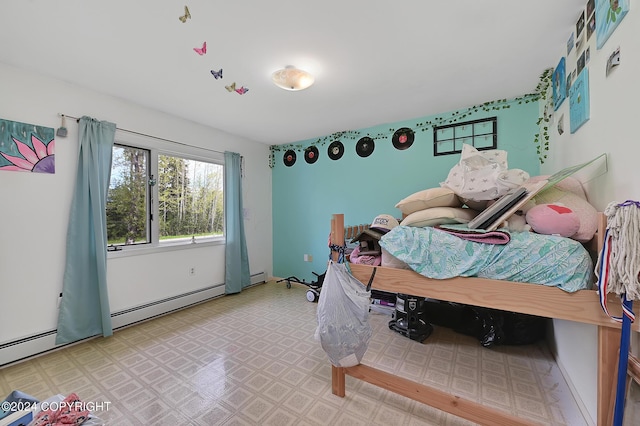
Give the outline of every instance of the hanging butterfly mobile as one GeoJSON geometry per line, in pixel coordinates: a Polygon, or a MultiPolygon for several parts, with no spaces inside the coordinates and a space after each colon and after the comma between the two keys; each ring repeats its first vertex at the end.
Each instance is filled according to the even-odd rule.
{"type": "Polygon", "coordinates": [[[207,41],[203,42],[202,48],[193,48],[193,50],[197,53],[202,56],[203,55],[207,53],[207,49],[206,42],[207,41]]]}
{"type": "Polygon", "coordinates": [[[210,71],[212,75],[213,75],[215,79],[221,79],[223,78],[222,71],[224,70],[220,69],[219,71],[211,70],[210,71]]]}
{"type": "MultiPolygon", "coordinates": [[[[225,86],[226,90],[230,92],[235,92],[241,95],[247,93],[249,89],[244,87],[236,88],[236,83],[234,82],[229,86],[225,86]]],[[[195,46],[193,49],[197,54],[201,56],[207,54],[207,45],[206,41],[203,43],[201,48],[195,46]]],[[[191,15],[189,9],[185,4],[184,9],[184,15],[180,16],[179,19],[182,23],[186,23],[187,19],[191,19],[191,15]]],[[[210,71],[213,76],[216,80],[223,78],[223,70],[222,68],[217,71],[212,69],[210,71]]]]}
{"type": "Polygon", "coordinates": [[[183,23],[184,23],[189,19],[191,18],[191,15],[187,6],[185,5],[184,9],[185,13],[184,15],[179,17],[179,20],[183,23]]]}

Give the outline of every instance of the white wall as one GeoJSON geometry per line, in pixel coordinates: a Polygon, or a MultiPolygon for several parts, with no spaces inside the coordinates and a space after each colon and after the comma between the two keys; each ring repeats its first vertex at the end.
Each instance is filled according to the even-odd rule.
{"type": "MultiPolygon", "coordinates": [[[[0,171],[0,344],[57,328],[57,296],[61,292],[64,267],[67,224],[76,170],[78,146],[76,121],[67,119],[68,138],[56,137],[56,174],[47,174],[0,171]]],[[[0,64],[0,118],[55,128],[60,126],[59,113],[80,117],[84,115],[116,123],[119,128],[140,132],[194,146],[223,152],[227,150],[240,153],[245,159],[245,177],[243,181],[244,206],[248,213],[245,223],[251,274],[263,272],[270,278],[272,269],[271,171],[268,166],[269,145],[243,139],[220,131],[57,80],[51,79],[0,64]]],[[[118,311],[224,282],[224,245],[205,245],[181,250],[128,257],[109,258],[108,263],[108,285],[112,312],[118,311]],[[196,266],[196,276],[189,276],[188,269],[196,266]]]]}
{"type": "MultiPolygon", "coordinates": [[[[552,128],[549,160],[541,168],[544,174],[551,173],[564,167],[587,161],[603,153],[608,153],[608,172],[586,183],[589,200],[599,211],[603,211],[611,201],[620,202],[629,199],[640,200],[640,133],[636,127],[640,124],[640,84],[638,80],[640,65],[640,16],[633,0],[629,12],[602,48],[597,50],[595,44],[595,34],[589,41],[591,48],[590,60],[588,64],[590,93],[590,119],[574,135],[569,132],[569,103],[566,99],[555,114],[552,128]],[[621,64],[606,78],[605,69],[608,57],[619,45],[621,52],[621,64]],[[558,118],[564,113],[565,133],[559,136],[556,128],[558,118]]],[[[555,344],[558,360],[568,375],[593,419],[596,419],[596,388],[597,336],[596,327],[571,322],[555,320],[554,325],[555,344]]],[[[567,73],[576,67],[576,48],[567,56],[565,40],[560,40],[558,46],[558,61],[563,56],[567,57],[567,73]]],[[[567,28],[567,41],[571,33],[576,28],[567,28]]]]}

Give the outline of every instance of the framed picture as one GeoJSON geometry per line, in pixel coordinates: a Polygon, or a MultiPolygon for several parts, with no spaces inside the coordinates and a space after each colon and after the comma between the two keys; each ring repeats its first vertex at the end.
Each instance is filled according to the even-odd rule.
{"type": "Polygon", "coordinates": [[[565,59],[566,58],[562,57],[559,62],[554,71],[552,76],[553,86],[553,96],[554,110],[557,110],[562,103],[566,97],[566,80],[565,63],[565,59]]]}
{"type": "Polygon", "coordinates": [[[569,93],[570,126],[570,132],[574,133],[585,123],[589,120],[590,116],[589,82],[588,68],[584,68],[570,88],[569,93]]]}
{"type": "Polygon", "coordinates": [[[578,58],[577,63],[577,72],[579,75],[584,67],[585,67],[586,63],[586,58],[585,51],[583,51],[578,58]]]}
{"type": "Polygon", "coordinates": [[[596,30],[597,49],[602,48],[610,36],[620,23],[629,10],[629,0],[596,0],[595,18],[596,30]]]}
{"type": "Polygon", "coordinates": [[[569,54],[574,46],[574,33],[572,32],[567,42],[567,57],[569,54]]]}
{"type": "Polygon", "coordinates": [[[578,52],[582,51],[585,43],[585,38],[582,33],[577,39],[576,42],[576,55],[578,55],[578,52]]]}
{"type": "Polygon", "coordinates": [[[594,11],[595,9],[595,0],[589,0],[587,1],[586,10],[586,18],[589,19],[589,18],[594,11]]]}
{"type": "Polygon", "coordinates": [[[55,148],[54,129],[33,124],[12,121],[10,120],[0,119],[0,170],[11,171],[43,173],[55,174],[55,148]]]}
{"type": "Polygon", "coordinates": [[[585,24],[585,15],[584,11],[582,11],[576,23],[576,37],[580,37],[584,28],[585,24]]]}
{"type": "Polygon", "coordinates": [[[587,26],[587,40],[589,40],[596,29],[596,16],[594,13],[589,20],[587,26]]]}

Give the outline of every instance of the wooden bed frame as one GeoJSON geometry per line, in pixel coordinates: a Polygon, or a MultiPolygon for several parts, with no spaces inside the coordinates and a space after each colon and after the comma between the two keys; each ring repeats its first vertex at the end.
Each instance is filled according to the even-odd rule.
{"type": "MultiPolygon", "coordinates": [[[[598,326],[597,407],[597,426],[608,425],[612,423],[620,339],[620,325],[608,317],[601,308],[597,292],[593,290],[585,290],[569,293],[555,287],[471,277],[461,277],[442,280],[427,278],[411,270],[378,267],[371,288],[392,293],[400,293],[477,306],[579,322],[598,326]]],[[[437,389],[389,373],[366,365],[362,364],[352,367],[332,367],[332,393],[341,397],[345,397],[345,374],[354,377],[449,413],[483,425],[532,425],[532,422],[437,389]]],[[[331,221],[331,243],[340,246],[345,246],[344,214],[334,214],[331,221]]],[[[370,280],[373,270],[371,265],[350,264],[353,275],[360,281],[366,283],[370,280]]],[[[606,228],[606,216],[600,212],[598,230],[592,246],[597,252],[602,245],[604,232],[606,228]]],[[[620,315],[620,300],[615,294],[609,294],[608,306],[612,315],[620,315]]],[[[640,331],[639,321],[631,325],[633,331],[640,331]]],[[[338,253],[334,252],[332,256],[337,260],[338,253]]]]}

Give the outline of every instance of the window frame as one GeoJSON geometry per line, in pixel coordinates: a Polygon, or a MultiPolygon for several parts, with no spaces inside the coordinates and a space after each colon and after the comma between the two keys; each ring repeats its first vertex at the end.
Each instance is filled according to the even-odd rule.
{"type": "MultiPolygon", "coordinates": [[[[115,137],[114,145],[144,149],[149,151],[149,178],[153,177],[157,180],[159,175],[158,173],[159,155],[164,155],[211,163],[221,166],[223,171],[223,197],[224,195],[224,157],[223,153],[160,139],[131,132],[124,131],[117,129],[115,137]]],[[[148,231],[150,232],[150,242],[130,245],[120,245],[115,249],[107,249],[108,258],[134,255],[149,254],[155,252],[174,250],[190,249],[207,245],[220,245],[225,243],[225,233],[226,227],[223,222],[223,234],[219,236],[196,237],[195,242],[189,238],[159,241],[158,200],[158,185],[147,185],[150,194],[149,205],[149,215],[146,220],[150,223],[148,231]]]]}
{"type": "Polygon", "coordinates": [[[462,143],[459,150],[457,148],[456,141],[460,141],[466,139],[471,139],[470,145],[475,147],[479,151],[497,149],[498,143],[497,139],[498,133],[497,120],[497,116],[446,125],[433,127],[433,152],[434,156],[460,154],[462,151],[462,143]],[[484,123],[488,123],[492,124],[492,131],[488,133],[484,133],[476,135],[474,130],[475,126],[484,123]],[[475,140],[477,138],[485,138],[490,137],[492,138],[492,142],[491,146],[476,147],[475,140]],[[472,130],[471,135],[456,136],[456,128],[463,128],[470,125],[472,130]],[[448,129],[452,129],[452,137],[447,139],[438,139],[438,131],[442,131],[448,129]],[[453,144],[453,150],[445,151],[439,150],[439,145],[450,140],[453,144]]]}

